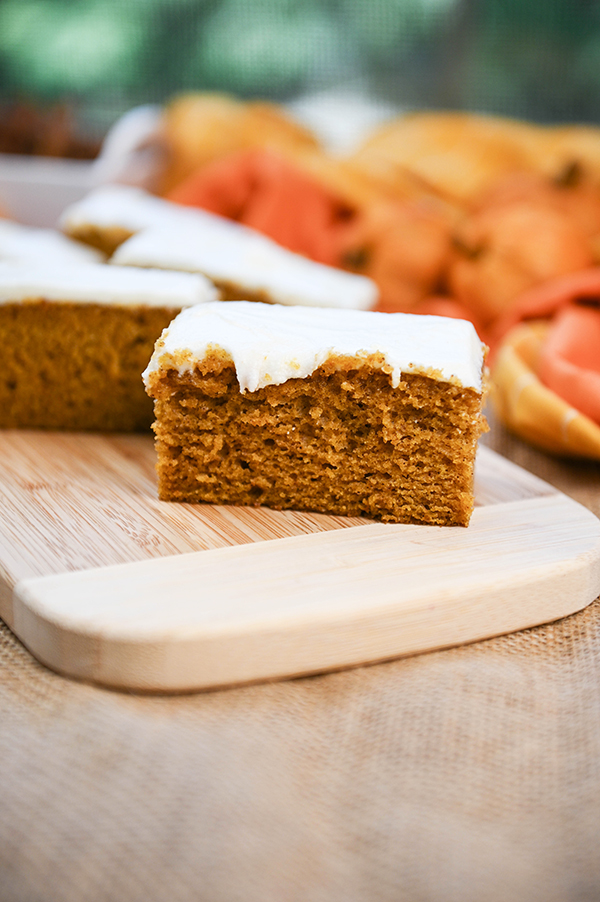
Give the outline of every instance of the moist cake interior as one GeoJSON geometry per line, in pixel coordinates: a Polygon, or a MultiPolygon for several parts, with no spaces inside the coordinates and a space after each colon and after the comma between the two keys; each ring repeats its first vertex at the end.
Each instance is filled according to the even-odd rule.
{"type": "Polygon", "coordinates": [[[156,340],[180,309],[144,306],[121,306],[36,301],[0,304],[0,340],[3,350],[0,378],[0,428],[38,428],[72,430],[129,431],[149,430],[152,420],[152,403],[145,393],[141,374],[151,355],[156,340]]]}
{"type": "Polygon", "coordinates": [[[406,374],[395,389],[376,354],[362,359],[332,357],[306,378],[293,379],[241,394],[232,359],[219,350],[209,353],[188,372],[166,367],[151,385],[155,406],[160,498],[164,500],[255,505],[371,517],[385,521],[467,526],[473,505],[473,470],[477,438],[486,427],[481,412],[481,392],[418,374],[406,374]]]}

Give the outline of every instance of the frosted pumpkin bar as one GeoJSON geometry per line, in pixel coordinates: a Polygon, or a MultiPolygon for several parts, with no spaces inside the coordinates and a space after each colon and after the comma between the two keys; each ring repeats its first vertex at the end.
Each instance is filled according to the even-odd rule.
{"type": "Polygon", "coordinates": [[[370,279],[315,262],[288,250],[255,230],[204,210],[186,207],[153,196],[139,189],[125,186],[104,186],[65,210],[60,226],[68,235],[112,254],[111,264],[201,273],[216,284],[222,300],[248,300],[282,304],[367,310],[375,306],[378,295],[377,286],[370,279]]]}
{"type": "Polygon", "coordinates": [[[201,277],[179,273],[153,272],[95,264],[52,265],[41,263],[0,263],[0,342],[3,349],[0,376],[0,427],[76,430],[131,431],[150,428],[153,406],[145,394],[141,374],[149,359],[155,342],[165,327],[183,308],[215,299],[215,287],[201,277]]]}
{"type": "Polygon", "coordinates": [[[486,427],[482,412],[482,374],[485,351],[471,323],[447,318],[354,311],[316,310],[242,302],[210,304],[183,311],[163,334],[143,375],[147,391],[154,399],[160,499],[174,501],[261,505],[354,516],[364,515],[384,521],[467,526],[473,506],[473,476],[477,438],[486,427]]]}

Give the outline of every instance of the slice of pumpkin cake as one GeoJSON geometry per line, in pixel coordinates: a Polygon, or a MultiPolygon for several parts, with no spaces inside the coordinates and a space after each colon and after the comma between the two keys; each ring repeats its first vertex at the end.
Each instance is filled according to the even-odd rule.
{"type": "Polygon", "coordinates": [[[215,287],[200,276],[90,264],[51,265],[40,263],[0,263],[0,341],[3,351],[0,372],[0,428],[39,428],[69,430],[132,431],[151,428],[152,405],[145,393],[141,373],[150,358],[155,341],[167,325],[183,308],[216,299],[215,287]]]}
{"type": "Polygon", "coordinates": [[[385,521],[467,526],[473,506],[473,475],[477,441],[486,424],[482,415],[484,347],[470,323],[449,318],[276,306],[244,302],[209,304],[183,311],[164,332],[143,375],[147,391],[154,399],[160,499],[175,501],[262,505],[353,516],[363,515],[385,521]]]}

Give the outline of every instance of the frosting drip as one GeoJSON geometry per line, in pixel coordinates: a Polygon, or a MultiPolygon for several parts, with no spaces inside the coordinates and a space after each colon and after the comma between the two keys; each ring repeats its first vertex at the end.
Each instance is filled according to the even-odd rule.
{"type": "Polygon", "coordinates": [[[210,303],[186,310],[177,316],[158,342],[143,379],[148,387],[153,374],[164,365],[173,366],[181,372],[189,371],[213,349],[222,349],[234,363],[241,391],[254,391],[269,384],[280,384],[291,378],[307,377],[330,357],[368,358],[375,354],[381,362],[381,368],[390,373],[393,386],[398,386],[402,373],[418,373],[481,391],[484,348],[472,324],[462,320],[431,316],[278,306],[246,302],[210,303]]]}

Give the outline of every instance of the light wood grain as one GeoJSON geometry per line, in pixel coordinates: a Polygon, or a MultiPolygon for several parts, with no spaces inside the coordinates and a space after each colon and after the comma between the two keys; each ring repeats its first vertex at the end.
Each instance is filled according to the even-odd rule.
{"type": "Polygon", "coordinates": [[[0,617],[12,625],[12,588],[21,579],[188,552],[362,525],[365,520],[298,512],[211,505],[173,504],[157,500],[154,444],[150,436],[109,436],[0,430],[0,504],[3,515],[0,519],[0,617]]]}
{"type": "Polygon", "coordinates": [[[377,524],[368,521],[259,509],[167,504],[156,501],[152,441],[144,437],[107,437],[7,433],[0,436],[5,469],[1,489],[10,506],[1,528],[2,615],[38,659],[62,673],[118,687],[141,690],[178,691],[319,672],[476,640],[557,619],[584,607],[600,593],[600,522],[590,512],[540,480],[483,447],[479,452],[476,480],[477,506],[469,529],[377,524]]]}

